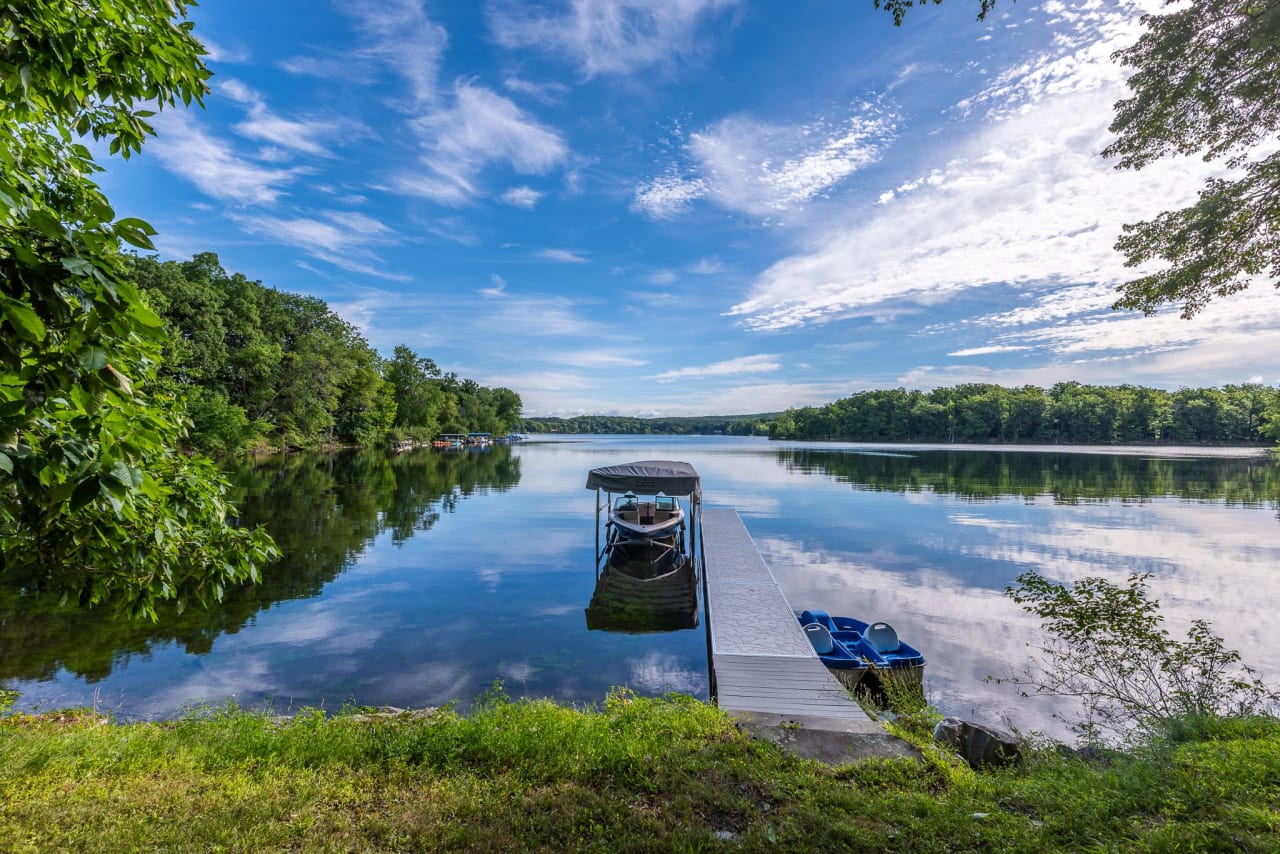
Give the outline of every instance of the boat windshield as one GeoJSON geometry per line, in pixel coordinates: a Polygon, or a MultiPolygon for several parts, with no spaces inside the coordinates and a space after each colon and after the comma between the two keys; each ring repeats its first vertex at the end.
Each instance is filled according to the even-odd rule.
{"type": "MultiPolygon", "coordinates": [[[[642,499],[630,494],[616,498],[614,505],[615,510],[635,509],[639,503],[649,503],[650,499],[646,497],[642,499]]],[[[657,510],[672,511],[678,509],[678,500],[674,497],[659,495],[652,498],[651,501],[657,510]]]]}

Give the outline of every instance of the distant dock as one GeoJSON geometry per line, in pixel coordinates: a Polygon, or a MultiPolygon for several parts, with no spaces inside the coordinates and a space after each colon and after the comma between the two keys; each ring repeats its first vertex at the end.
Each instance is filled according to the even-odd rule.
{"type": "Polygon", "coordinates": [[[792,609],[735,510],[715,509],[703,511],[701,521],[712,694],[720,708],[738,717],[775,722],[793,720],[811,728],[861,734],[885,734],[881,724],[870,719],[818,657],[803,632],[792,609]]]}

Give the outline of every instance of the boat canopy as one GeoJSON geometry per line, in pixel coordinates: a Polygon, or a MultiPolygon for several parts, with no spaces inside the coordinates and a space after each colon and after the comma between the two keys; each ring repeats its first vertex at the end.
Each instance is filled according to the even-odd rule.
{"type": "Polygon", "coordinates": [[[603,489],[614,493],[631,492],[654,495],[660,492],[670,496],[691,496],[700,502],[700,479],[695,469],[687,462],[660,460],[649,460],[599,468],[590,470],[586,485],[586,489],[603,489]]]}

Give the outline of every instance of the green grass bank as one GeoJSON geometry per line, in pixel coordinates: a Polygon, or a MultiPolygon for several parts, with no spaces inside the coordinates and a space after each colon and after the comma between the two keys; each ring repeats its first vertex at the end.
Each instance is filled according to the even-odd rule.
{"type": "Polygon", "coordinates": [[[116,724],[89,710],[0,717],[0,851],[526,850],[671,851],[764,850],[815,851],[1275,851],[1280,843],[1280,721],[1271,718],[1203,721],[1143,750],[1087,761],[1051,749],[1031,752],[1023,768],[975,773],[941,750],[926,749],[926,760],[869,760],[837,767],[791,758],[772,744],[749,739],[718,709],[688,698],[647,699],[616,690],[600,709],[575,710],[549,702],[491,698],[465,716],[447,709],[425,718],[376,718],[306,712],[287,720],[229,709],[169,722],[116,724]]]}

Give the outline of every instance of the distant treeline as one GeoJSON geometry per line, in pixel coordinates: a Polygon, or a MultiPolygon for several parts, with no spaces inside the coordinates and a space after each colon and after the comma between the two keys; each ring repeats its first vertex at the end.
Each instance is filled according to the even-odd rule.
{"type": "Polygon", "coordinates": [[[390,360],[381,358],[354,326],[332,312],[322,299],[283,292],[224,270],[214,253],[201,253],[188,262],[161,261],[153,257],[132,257],[132,275],[149,305],[164,319],[170,336],[163,355],[159,390],[184,396],[192,425],[187,440],[192,447],[204,451],[232,451],[258,445],[278,447],[312,447],[331,443],[367,445],[397,439],[427,439],[440,432],[508,432],[520,419],[521,399],[507,388],[489,388],[440,370],[433,361],[399,345],[390,360]]]}
{"type": "Polygon", "coordinates": [[[1062,443],[1099,444],[1182,443],[1228,445],[1254,444],[1280,439],[1280,389],[1258,384],[1229,385],[1221,388],[1182,389],[1175,392],[1129,385],[1099,386],[1064,381],[1048,389],[1031,386],[1008,388],[987,384],[967,384],[925,392],[900,389],[862,392],[822,407],[808,407],[786,411],[769,425],[770,438],[875,442],[1062,443]]]}
{"type": "Polygon", "coordinates": [[[520,431],[528,433],[660,434],[680,434],[768,435],[772,423],[781,413],[766,413],[751,415],[643,418],[639,417],[596,415],[567,418],[528,418],[521,422],[520,431]]]}

